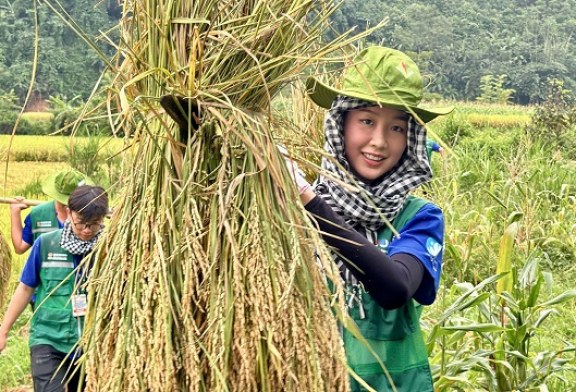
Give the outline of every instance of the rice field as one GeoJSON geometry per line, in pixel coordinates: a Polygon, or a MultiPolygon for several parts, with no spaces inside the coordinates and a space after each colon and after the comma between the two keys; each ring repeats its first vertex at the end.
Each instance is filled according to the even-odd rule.
{"type": "Polygon", "coordinates": [[[22,118],[27,120],[31,122],[51,122],[54,116],[52,113],[48,112],[27,112],[23,113],[22,118]]]}
{"type": "MultiPolygon", "coordinates": [[[[14,137],[9,135],[0,135],[0,161],[4,161],[51,162],[62,162],[66,161],[66,154],[74,144],[83,145],[91,138],[85,137],[76,137],[72,138],[63,136],[52,136],[18,135],[14,137]]],[[[121,151],[124,145],[124,140],[119,138],[106,137],[102,137],[100,143],[102,147],[111,156],[121,151]]]]}
{"type": "MultiPolygon", "coordinates": [[[[464,122],[475,128],[487,128],[506,129],[522,127],[526,126],[530,122],[530,118],[535,108],[531,106],[507,105],[470,102],[462,103],[456,103],[456,108],[451,117],[455,118],[458,122],[464,122]]],[[[450,119],[444,117],[437,120],[435,127],[438,126],[450,119]]],[[[449,105],[449,102],[435,103],[441,105],[449,105]]]]}
{"type": "MultiPolygon", "coordinates": [[[[509,336],[514,336],[525,327],[531,330],[528,363],[546,365],[543,359],[553,355],[554,361],[549,364],[553,375],[545,375],[534,370],[529,374],[534,378],[533,385],[546,385],[550,391],[569,391],[576,382],[576,359],[570,345],[576,338],[573,326],[576,321],[574,300],[569,297],[559,305],[549,301],[572,290],[576,272],[574,266],[576,255],[576,200],[574,163],[563,158],[562,154],[525,138],[521,127],[512,127],[504,134],[497,127],[485,125],[476,129],[453,145],[454,153],[443,160],[435,156],[433,162],[435,177],[426,194],[444,209],[446,217],[446,251],[443,278],[437,302],[423,312],[423,326],[429,338],[430,355],[438,391],[469,390],[498,390],[497,380],[490,377],[499,369],[482,355],[493,349],[499,335],[489,329],[500,324],[499,308],[489,305],[496,286],[487,285],[485,291],[478,289],[475,303],[455,309],[455,305],[463,302],[463,293],[496,274],[500,240],[512,216],[521,217],[512,252],[513,266],[520,271],[536,259],[544,275],[537,298],[544,306],[533,310],[524,327],[510,324],[509,336]],[[548,315],[536,328],[530,321],[543,310],[548,315]]],[[[30,385],[27,343],[27,322],[30,316],[28,310],[13,330],[8,349],[0,358],[0,390],[30,385]]],[[[2,167],[2,195],[10,196],[48,174],[65,166],[65,162],[10,161],[2,167]]],[[[62,139],[49,137],[30,139],[15,137],[15,145],[24,146],[28,143],[37,143],[38,148],[59,150],[62,146],[62,139]]],[[[8,293],[12,292],[25,258],[21,256],[14,258],[8,293]]],[[[8,207],[0,204],[0,228],[5,235],[9,229],[8,207]]],[[[519,301],[526,300],[531,285],[521,290],[519,274],[515,298],[519,301]]],[[[442,123],[434,124],[434,131],[442,138],[447,131],[442,123]]],[[[503,360],[518,372],[523,368],[508,356],[503,360]]]]}
{"type": "Polygon", "coordinates": [[[510,104],[505,105],[501,104],[495,104],[476,102],[457,102],[457,112],[464,114],[487,115],[526,116],[530,116],[533,112],[536,106],[525,106],[510,104]]]}

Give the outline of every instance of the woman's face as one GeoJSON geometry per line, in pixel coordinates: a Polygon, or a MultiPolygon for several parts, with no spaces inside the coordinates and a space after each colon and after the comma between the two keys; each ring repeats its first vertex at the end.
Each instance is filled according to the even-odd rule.
{"type": "Polygon", "coordinates": [[[68,218],[71,223],[72,229],[77,238],[81,240],[86,241],[91,240],[103,227],[103,218],[96,221],[92,221],[86,222],[82,215],[74,211],[68,210],[68,218]]]}
{"type": "Polygon", "coordinates": [[[366,181],[374,181],[392,169],[400,160],[406,148],[409,115],[399,110],[376,106],[352,110],[347,112],[344,122],[344,144],[346,157],[355,175],[366,181]]]}

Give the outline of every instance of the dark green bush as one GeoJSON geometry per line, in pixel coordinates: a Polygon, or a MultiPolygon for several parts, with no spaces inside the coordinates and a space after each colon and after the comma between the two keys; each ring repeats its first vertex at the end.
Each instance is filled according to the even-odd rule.
{"type": "Polygon", "coordinates": [[[571,156],[568,157],[573,159],[576,155],[574,151],[576,148],[576,108],[571,90],[565,89],[563,81],[556,79],[549,79],[547,93],[544,103],[536,108],[526,129],[528,135],[550,146],[566,152],[571,156]]]}
{"type": "Polygon", "coordinates": [[[472,126],[460,116],[453,113],[448,116],[441,124],[440,127],[439,134],[444,142],[454,147],[461,139],[466,138],[471,136],[473,132],[472,126]]]}
{"type": "MultiPolygon", "coordinates": [[[[20,109],[16,103],[17,99],[13,92],[9,92],[0,94],[0,134],[5,135],[12,134],[20,111],[20,109]]],[[[46,121],[30,121],[25,118],[21,118],[15,133],[22,135],[45,135],[49,133],[50,129],[50,123],[46,121]]]]}
{"type": "MultiPolygon", "coordinates": [[[[48,135],[50,132],[50,123],[46,121],[30,121],[24,118],[21,118],[15,133],[21,135],[48,135]]],[[[7,135],[12,134],[18,115],[18,112],[4,112],[0,111],[0,135],[7,135]]]]}
{"type": "Polygon", "coordinates": [[[83,114],[86,105],[78,96],[68,100],[64,97],[49,97],[51,107],[50,111],[53,115],[51,128],[53,133],[57,133],[63,135],[70,135],[73,133],[78,136],[88,136],[96,134],[103,135],[111,135],[112,132],[106,115],[94,107],[88,107],[88,114],[83,114]],[[75,123],[83,116],[79,124],[75,123]]]}

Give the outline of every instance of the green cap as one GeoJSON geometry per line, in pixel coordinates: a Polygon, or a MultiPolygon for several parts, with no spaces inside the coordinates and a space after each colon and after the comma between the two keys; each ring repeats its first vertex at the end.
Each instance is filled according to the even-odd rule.
{"type": "Polygon", "coordinates": [[[403,52],[385,47],[373,46],[363,50],[353,59],[353,64],[344,70],[342,85],[340,89],[333,88],[313,77],[309,77],[306,83],[307,92],[309,96],[315,103],[324,108],[329,109],[336,97],[340,95],[375,102],[383,106],[410,112],[410,110],[417,114],[423,122],[428,122],[438,116],[450,113],[455,108],[451,107],[434,109],[425,109],[419,106],[423,93],[423,83],[421,74],[416,64],[403,52]]]}
{"type": "Polygon", "coordinates": [[[67,170],[58,172],[50,176],[43,181],[41,187],[44,193],[62,204],[67,205],[68,203],[68,199],[72,192],[80,185],[94,185],[94,182],[87,176],[75,170],[67,170]]]}

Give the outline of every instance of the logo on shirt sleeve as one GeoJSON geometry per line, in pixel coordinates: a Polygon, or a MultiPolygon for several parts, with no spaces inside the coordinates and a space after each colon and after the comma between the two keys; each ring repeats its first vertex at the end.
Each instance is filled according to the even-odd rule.
{"type": "Polygon", "coordinates": [[[438,256],[442,250],[442,245],[432,237],[429,237],[426,242],[426,248],[428,253],[431,257],[432,265],[433,269],[436,270],[438,269],[438,263],[437,258],[438,256]]]}
{"type": "Polygon", "coordinates": [[[382,252],[387,253],[387,249],[389,245],[389,241],[386,239],[380,239],[377,243],[378,248],[382,251],[382,252]]]}

